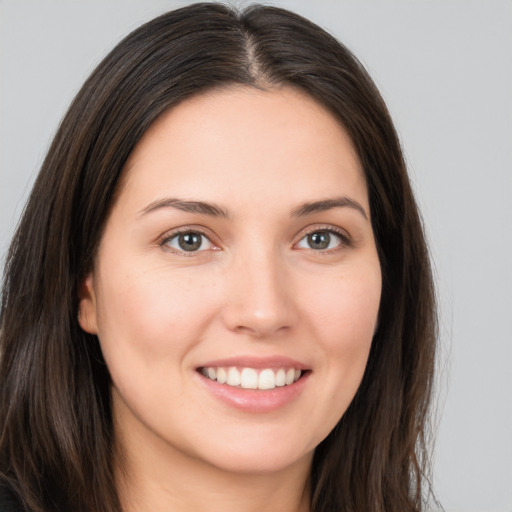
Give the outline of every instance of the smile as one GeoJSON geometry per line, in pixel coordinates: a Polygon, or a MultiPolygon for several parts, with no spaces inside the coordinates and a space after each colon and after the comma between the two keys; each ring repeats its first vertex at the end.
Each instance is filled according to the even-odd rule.
{"type": "Polygon", "coordinates": [[[301,377],[302,373],[301,369],[289,368],[284,368],[274,369],[270,368],[258,369],[246,367],[240,370],[236,367],[203,367],[199,370],[204,376],[213,381],[232,387],[246,389],[271,390],[277,387],[282,387],[291,385],[301,377]]]}

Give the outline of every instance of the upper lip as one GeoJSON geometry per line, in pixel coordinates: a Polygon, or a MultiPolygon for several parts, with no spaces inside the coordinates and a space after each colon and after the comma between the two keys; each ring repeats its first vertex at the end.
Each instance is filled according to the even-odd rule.
{"type": "Polygon", "coordinates": [[[257,369],[274,368],[292,368],[302,370],[306,370],[310,368],[308,366],[292,358],[281,356],[272,356],[266,357],[250,356],[234,356],[226,358],[212,360],[199,365],[198,368],[209,367],[245,367],[257,369]]]}

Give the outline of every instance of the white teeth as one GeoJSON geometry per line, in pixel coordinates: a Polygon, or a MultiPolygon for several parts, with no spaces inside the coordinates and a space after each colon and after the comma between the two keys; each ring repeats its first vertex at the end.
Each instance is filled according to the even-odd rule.
{"type": "Polygon", "coordinates": [[[203,367],[200,372],[206,377],[212,380],[215,380],[221,384],[226,384],[233,387],[240,387],[244,389],[252,389],[269,390],[291,384],[297,381],[302,374],[302,370],[291,368],[286,370],[283,368],[276,370],[268,368],[260,371],[252,368],[243,368],[241,372],[235,367],[224,368],[222,367],[217,368],[213,367],[203,367]]]}
{"type": "Polygon", "coordinates": [[[258,389],[258,377],[257,373],[254,369],[248,368],[244,368],[241,373],[241,387],[245,389],[258,389]]]}
{"type": "Polygon", "coordinates": [[[286,384],[286,372],[283,370],[285,369],[279,369],[277,373],[276,372],[275,382],[276,386],[282,387],[283,386],[286,384]]]}
{"type": "Polygon", "coordinates": [[[217,382],[223,384],[227,382],[227,373],[225,369],[223,368],[218,368],[217,371],[217,382]]]}
{"type": "Polygon", "coordinates": [[[260,373],[258,381],[258,389],[272,389],[276,387],[276,377],[274,371],[270,369],[265,369],[260,373]]]}
{"type": "Polygon", "coordinates": [[[226,383],[231,386],[239,386],[241,383],[241,377],[240,373],[236,368],[232,367],[228,370],[227,376],[227,380],[226,383]]]}

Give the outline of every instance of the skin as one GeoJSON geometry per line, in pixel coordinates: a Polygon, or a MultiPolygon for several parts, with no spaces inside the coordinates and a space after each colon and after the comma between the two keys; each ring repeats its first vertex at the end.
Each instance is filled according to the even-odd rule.
{"type": "Polygon", "coordinates": [[[120,191],[107,222],[92,272],[83,280],[79,319],[83,329],[98,336],[112,379],[114,421],[119,454],[118,481],[125,511],[309,511],[308,477],[314,450],[340,419],[354,396],[362,378],[377,321],[381,289],[381,272],[371,225],[367,188],[360,164],[348,135],[336,119],[312,98],[289,87],[264,91],[252,88],[235,87],[193,97],[162,115],[139,141],[126,166],[120,191]],[[197,369],[207,362],[233,356],[290,357],[307,367],[307,380],[297,397],[271,412],[249,412],[233,407],[212,394],[197,369]],[[168,198],[204,202],[218,206],[227,216],[190,212],[154,203],[168,198]],[[180,248],[177,229],[204,233],[200,250],[186,252],[180,248]],[[330,233],[328,248],[312,247],[310,233],[330,233]],[[342,198],[344,202],[305,211],[304,204],[342,198]]]}

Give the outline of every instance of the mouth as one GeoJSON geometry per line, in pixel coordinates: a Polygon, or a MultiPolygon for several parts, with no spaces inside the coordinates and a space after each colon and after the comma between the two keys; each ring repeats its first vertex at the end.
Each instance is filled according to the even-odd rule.
{"type": "Polygon", "coordinates": [[[196,371],[206,390],[223,403],[231,408],[247,413],[255,414],[272,413],[280,410],[285,411],[302,396],[307,388],[312,369],[301,362],[284,356],[268,356],[263,358],[246,355],[240,355],[233,357],[205,362],[200,366],[196,367],[196,371]]]}
{"type": "Polygon", "coordinates": [[[260,368],[228,366],[206,366],[198,368],[198,371],[205,377],[220,384],[230,387],[241,389],[262,390],[272,390],[276,388],[290,386],[304,376],[307,370],[291,367],[267,368],[260,368]]]}

